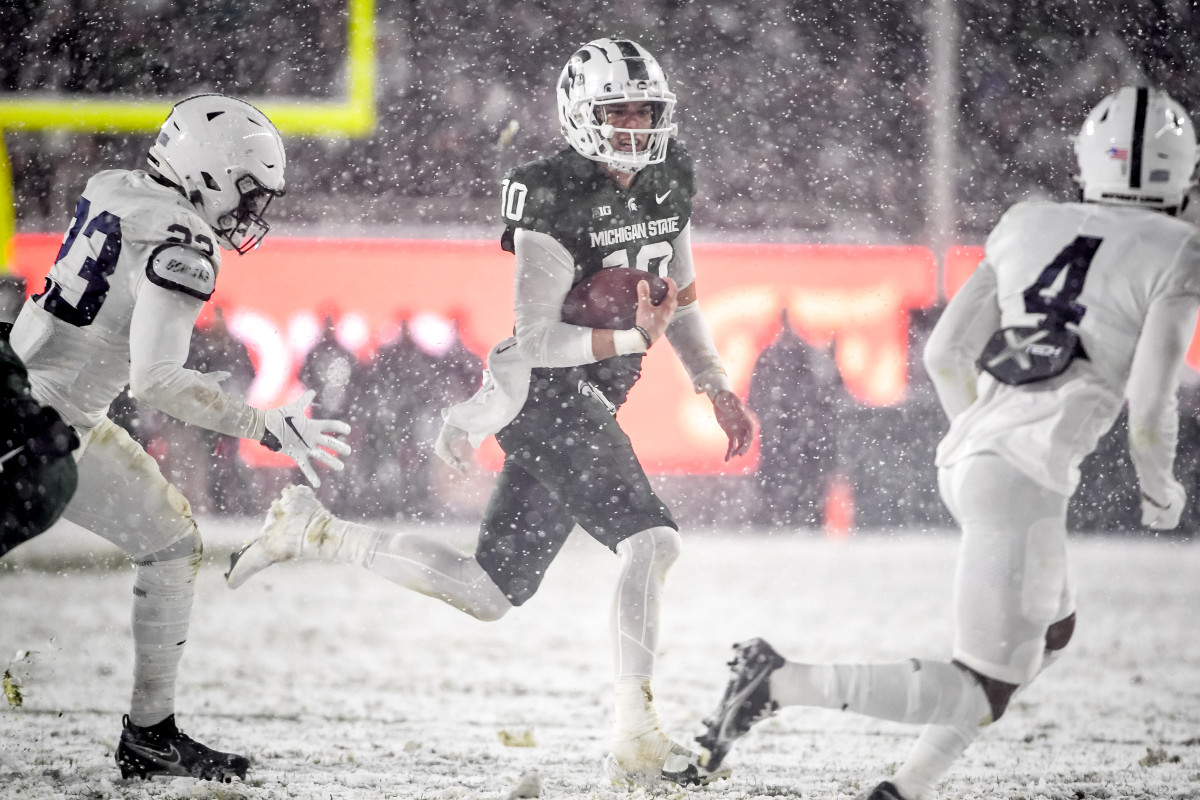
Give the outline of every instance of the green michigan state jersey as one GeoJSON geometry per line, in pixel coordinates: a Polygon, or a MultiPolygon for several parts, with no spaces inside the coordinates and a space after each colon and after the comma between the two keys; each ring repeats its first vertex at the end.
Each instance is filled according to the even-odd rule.
{"type": "MultiPolygon", "coordinates": [[[[518,227],[552,236],[572,254],[575,266],[574,285],[604,267],[634,267],[666,278],[674,253],[673,242],[689,221],[695,184],[692,160],[685,148],[675,140],[670,140],[664,162],[644,168],[627,190],[602,172],[601,165],[568,148],[552,156],[516,167],[503,178],[501,218],[505,228],[501,246],[512,253],[514,232],[518,227]]],[[[623,356],[577,368],[614,403],[621,404],[639,373],[641,356],[623,356]]]]}
{"type": "Polygon", "coordinates": [[[670,243],[689,221],[695,188],[692,160],[684,147],[671,139],[664,162],[644,168],[627,190],[605,175],[599,164],[580,156],[572,149],[514,168],[502,179],[502,221],[506,228],[504,239],[505,249],[512,251],[512,230],[522,228],[548,234],[565,246],[575,259],[576,283],[604,266],[623,266],[645,269],[665,278],[673,251],[670,243]]]}

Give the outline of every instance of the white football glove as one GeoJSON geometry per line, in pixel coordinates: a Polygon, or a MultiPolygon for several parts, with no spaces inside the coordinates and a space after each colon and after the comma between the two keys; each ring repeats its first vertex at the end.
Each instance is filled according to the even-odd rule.
{"type": "Polygon", "coordinates": [[[1186,493],[1181,484],[1176,481],[1171,481],[1166,488],[1166,497],[1161,499],[1149,497],[1144,490],[1140,493],[1141,499],[1142,525],[1159,530],[1170,530],[1176,528],[1179,523],[1186,501],[1186,493]]]}
{"type": "Polygon", "coordinates": [[[346,435],[351,431],[350,425],[338,420],[313,419],[305,415],[305,411],[315,396],[315,390],[309,390],[296,400],[283,406],[267,410],[265,422],[266,432],[261,443],[272,451],[281,452],[293,460],[313,487],[319,487],[321,483],[309,459],[317,459],[337,472],[343,471],[345,465],[336,455],[345,456],[351,454],[351,446],[329,434],[346,435]]]}
{"type": "Polygon", "coordinates": [[[468,457],[471,449],[467,440],[467,431],[445,422],[434,444],[435,454],[460,474],[466,474],[468,470],[468,457]]]}

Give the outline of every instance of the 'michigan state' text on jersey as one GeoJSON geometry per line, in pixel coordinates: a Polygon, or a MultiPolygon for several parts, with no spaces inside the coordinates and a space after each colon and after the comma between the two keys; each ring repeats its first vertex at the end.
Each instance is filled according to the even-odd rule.
{"type": "MultiPolygon", "coordinates": [[[[505,227],[501,245],[512,253],[514,230],[520,228],[550,235],[567,249],[576,263],[573,286],[604,267],[629,267],[646,270],[661,277],[672,276],[673,242],[690,220],[692,198],[696,191],[691,157],[683,146],[671,139],[664,162],[643,168],[627,190],[606,175],[598,164],[569,149],[513,169],[502,180],[502,221],[505,227]]],[[[554,368],[580,371],[580,376],[600,389],[618,407],[639,375],[641,355],[629,355],[572,368],[554,368]]],[[[535,375],[549,367],[535,370],[535,375]]]]}

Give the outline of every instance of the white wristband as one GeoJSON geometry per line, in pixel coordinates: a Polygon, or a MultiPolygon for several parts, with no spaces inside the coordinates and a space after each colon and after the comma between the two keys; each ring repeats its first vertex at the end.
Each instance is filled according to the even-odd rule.
{"type": "Polygon", "coordinates": [[[648,350],[645,339],[641,333],[635,329],[627,330],[613,330],[613,337],[614,347],[617,355],[641,354],[648,350]]]}

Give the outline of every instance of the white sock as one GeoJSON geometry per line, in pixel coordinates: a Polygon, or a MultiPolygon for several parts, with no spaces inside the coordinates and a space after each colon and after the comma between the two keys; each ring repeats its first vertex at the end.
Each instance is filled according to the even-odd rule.
{"type": "Polygon", "coordinates": [[[386,535],[384,531],[365,525],[347,522],[328,514],[323,533],[314,530],[321,522],[311,522],[302,543],[302,555],[327,560],[363,565],[378,541],[386,535]]]}
{"type": "MultiPolygon", "coordinates": [[[[908,800],[922,800],[933,796],[934,788],[961,754],[970,746],[982,731],[982,726],[957,726],[929,725],[924,728],[905,761],[893,776],[892,782],[908,800]]],[[[1039,674],[1059,658],[1062,651],[1046,650],[1039,674]]],[[[1014,698],[1029,685],[1025,684],[1014,694],[1014,698]]]]}
{"type": "Polygon", "coordinates": [[[621,542],[617,547],[622,563],[613,605],[612,618],[615,670],[619,680],[629,677],[648,677],[653,675],[658,639],[663,589],[666,573],[679,555],[679,539],[676,531],[666,527],[656,527],[639,533],[621,542]]]}
{"type": "Polygon", "coordinates": [[[187,638],[196,576],[201,556],[198,537],[170,547],[159,556],[180,550],[191,551],[188,555],[138,563],[133,590],[132,626],[135,652],[134,678],[130,717],[133,724],[143,726],[156,724],[174,712],[175,687],[179,664],[187,638]]]}
{"type": "Polygon", "coordinates": [[[884,664],[808,665],[789,661],[770,676],[771,697],[782,706],[799,705],[847,710],[877,718],[913,724],[931,724],[974,726],[990,722],[991,712],[984,690],[966,672],[950,663],[912,659],[905,662],[884,664]]]}
{"type": "Polygon", "coordinates": [[[910,800],[922,800],[933,795],[934,788],[956,760],[977,737],[982,726],[965,727],[938,725],[926,725],[903,764],[892,777],[892,782],[904,797],[910,800]]]}
{"type": "Polygon", "coordinates": [[[661,725],[654,706],[650,678],[646,676],[622,676],[616,681],[615,694],[614,737],[618,739],[632,739],[660,729],[661,725]]]}

